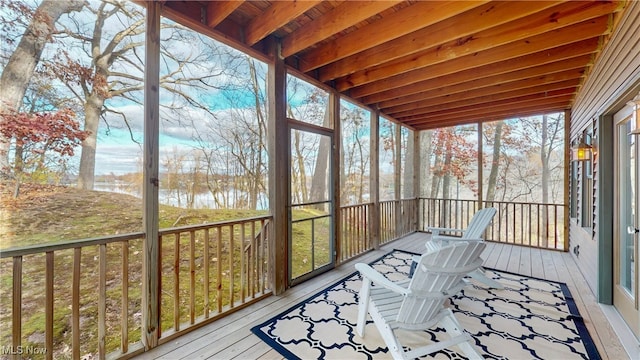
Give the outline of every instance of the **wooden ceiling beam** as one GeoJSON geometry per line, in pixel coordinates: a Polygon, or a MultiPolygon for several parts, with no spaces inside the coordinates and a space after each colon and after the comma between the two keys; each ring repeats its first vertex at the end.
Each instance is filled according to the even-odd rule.
{"type": "Polygon", "coordinates": [[[597,50],[601,40],[596,37],[531,54],[487,64],[473,69],[459,70],[468,67],[466,63],[477,61],[475,55],[468,55],[453,61],[439,64],[411,72],[416,82],[399,84],[403,81],[408,81],[406,76],[380,81],[357,88],[351,89],[349,93],[351,97],[358,99],[365,104],[371,104],[397,100],[396,106],[402,103],[402,97],[440,87],[444,84],[451,85],[466,82],[472,79],[498,75],[510,72],[570,59],[580,55],[592,54],[597,50]],[[370,95],[363,96],[363,92],[370,95]]]}
{"type": "Polygon", "coordinates": [[[470,114],[476,114],[479,112],[484,112],[489,108],[493,109],[508,108],[538,100],[548,100],[556,98],[571,98],[576,92],[576,87],[572,87],[555,90],[543,91],[537,93],[500,99],[499,100],[487,99],[481,102],[477,102],[473,104],[465,102],[461,103],[456,106],[449,107],[445,109],[436,109],[430,108],[418,109],[408,112],[397,114],[392,114],[392,117],[398,119],[407,119],[417,116],[421,117],[432,116],[454,116],[470,114]]]}
{"type": "MultiPolygon", "coordinates": [[[[534,48],[538,47],[537,51],[559,46],[611,32],[610,27],[609,15],[602,15],[604,9],[598,8],[599,11],[570,12],[558,14],[554,21],[550,21],[545,17],[543,22],[536,16],[531,16],[529,22],[522,19],[480,32],[472,36],[448,42],[444,44],[379,65],[368,68],[363,68],[359,71],[336,80],[336,87],[340,92],[359,86],[443,62],[448,61],[467,55],[491,50],[495,51],[511,47],[517,51],[528,53],[526,48],[534,48]],[[601,15],[594,18],[588,18],[592,15],[601,15]],[[551,47],[546,43],[555,43],[551,47]]],[[[510,58],[520,56],[524,53],[512,52],[510,58]]],[[[488,55],[483,54],[478,58],[484,58],[488,55]]],[[[587,9],[593,9],[597,5],[593,5],[587,9]]],[[[548,12],[556,8],[543,11],[548,12]]]]}
{"type": "Polygon", "coordinates": [[[321,2],[320,0],[306,0],[293,2],[285,1],[276,1],[259,16],[255,17],[245,28],[245,43],[250,46],[255,44],[267,36],[298,17],[321,2]]]}
{"type": "Polygon", "coordinates": [[[408,125],[412,125],[412,120],[415,119],[434,118],[438,119],[447,118],[476,118],[490,112],[514,111],[520,108],[535,107],[543,107],[547,104],[563,103],[568,105],[574,97],[570,94],[564,94],[560,96],[548,98],[524,99],[510,103],[490,104],[485,104],[482,106],[476,106],[462,110],[453,110],[450,112],[446,111],[435,114],[425,114],[417,115],[405,118],[394,118],[399,120],[408,125]]]}
{"type": "Polygon", "coordinates": [[[453,102],[460,101],[494,92],[512,91],[526,87],[578,78],[582,77],[584,60],[581,56],[568,60],[493,76],[479,78],[468,82],[429,88],[420,93],[408,95],[399,94],[397,99],[379,103],[378,108],[385,112],[395,112],[411,110],[417,107],[424,107],[438,104],[443,102],[453,102]]]}
{"type": "Polygon", "coordinates": [[[481,5],[488,1],[419,1],[368,25],[300,55],[299,60],[299,71],[308,72],[338,60],[395,39],[445,19],[481,5]]]}
{"type": "Polygon", "coordinates": [[[319,69],[319,80],[324,82],[348,75],[363,69],[401,58],[453,41],[459,41],[477,32],[485,30],[519,19],[523,18],[562,3],[561,1],[536,1],[532,2],[526,1],[509,1],[505,2],[491,2],[465,12],[457,16],[452,17],[398,38],[393,41],[387,42],[332,63],[319,69]]]}
{"type": "Polygon", "coordinates": [[[373,16],[403,1],[396,0],[394,1],[346,1],[325,14],[306,24],[282,39],[282,57],[288,57],[298,52],[324,40],[331,36],[373,16]]]}
{"type": "Polygon", "coordinates": [[[400,122],[416,128],[421,128],[422,124],[432,122],[436,122],[440,123],[449,122],[462,123],[466,121],[479,122],[477,121],[498,120],[522,116],[523,113],[537,113],[541,114],[555,110],[559,111],[570,108],[572,97],[561,98],[546,100],[533,101],[526,104],[520,104],[514,107],[505,107],[498,109],[485,109],[485,111],[472,114],[463,115],[441,116],[433,116],[415,117],[408,119],[395,119],[400,122]]]}
{"type": "Polygon", "coordinates": [[[214,28],[224,20],[244,2],[242,1],[214,1],[212,2],[208,2],[206,6],[206,23],[208,27],[214,28]]]}
{"type": "Polygon", "coordinates": [[[501,92],[494,92],[486,91],[480,96],[472,96],[468,97],[463,93],[467,98],[463,100],[457,100],[449,102],[448,97],[444,96],[439,98],[429,99],[432,105],[422,106],[422,103],[416,103],[414,108],[405,110],[395,111],[386,110],[384,113],[395,118],[400,118],[420,114],[429,113],[456,108],[456,103],[459,106],[468,106],[481,105],[485,103],[501,101],[515,98],[519,98],[528,96],[545,94],[563,90],[568,90],[575,91],[580,84],[581,79],[571,79],[563,81],[542,84],[537,86],[521,88],[516,90],[508,89],[500,89],[501,92]]]}
{"type": "Polygon", "coordinates": [[[509,114],[501,114],[497,113],[491,116],[485,118],[479,119],[478,118],[468,119],[441,121],[432,121],[434,122],[426,121],[421,123],[417,126],[412,127],[417,131],[432,130],[439,128],[444,128],[449,127],[491,122],[523,117],[536,116],[563,111],[565,111],[564,106],[559,108],[539,109],[524,111],[519,111],[517,115],[512,116],[509,114]]]}

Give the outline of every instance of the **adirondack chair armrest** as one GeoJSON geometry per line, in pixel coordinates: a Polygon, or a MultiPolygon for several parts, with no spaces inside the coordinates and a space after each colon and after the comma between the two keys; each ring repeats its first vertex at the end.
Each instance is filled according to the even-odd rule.
{"type": "Polygon", "coordinates": [[[431,232],[432,236],[432,238],[435,236],[440,236],[438,235],[442,232],[460,232],[460,233],[464,232],[464,229],[449,228],[437,227],[427,227],[427,230],[431,232]]]}
{"type": "Polygon", "coordinates": [[[407,293],[407,289],[393,282],[385,277],[377,271],[370,266],[366,264],[362,263],[356,263],[355,268],[360,272],[363,277],[363,281],[367,281],[371,282],[376,285],[384,287],[392,291],[403,295],[407,293]]]}

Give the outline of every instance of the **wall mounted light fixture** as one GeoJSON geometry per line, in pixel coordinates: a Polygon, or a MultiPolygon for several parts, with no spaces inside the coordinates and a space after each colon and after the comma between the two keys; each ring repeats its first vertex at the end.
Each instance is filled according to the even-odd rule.
{"type": "Polygon", "coordinates": [[[572,154],[573,152],[572,161],[587,161],[591,160],[592,154],[592,146],[585,142],[585,134],[580,139],[579,143],[574,145],[572,148],[572,154]]]}

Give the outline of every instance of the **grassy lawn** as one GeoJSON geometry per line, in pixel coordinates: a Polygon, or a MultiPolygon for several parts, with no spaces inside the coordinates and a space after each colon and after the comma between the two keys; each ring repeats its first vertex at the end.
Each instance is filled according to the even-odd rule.
{"type": "MultiPolygon", "coordinates": [[[[2,207],[0,215],[0,249],[135,232],[142,231],[142,200],[128,195],[49,186],[41,187],[24,186],[19,199],[13,199],[7,188],[0,188],[2,207]]],[[[229,243],[223,242],[218,254],[215,242],[210,245],[209,260],[204,257],[203,233],[197,233],[195,239],[195,314],[202,315],[206,306],[215,310],[219,295],[224,306],[228,305],[232,294],[237,301],[242,295],[238,282],[240,270],[239,255],[244,245],[238,228],[222,230],[227,233],[233,231],[236,240],[232,248],[229,243]],[[210,267],[210,304],[204,304],[204,264],[207,260],[210,267]],[[218,262],[228,268],[231,253],[234,259],[233,277],[226,269],[218,278],[215,271],[218,262]],[[217,292],[216,285],[221,284],[222,291],[217,292]],[[234,284],[233,292],[229,291],[232,280],[234,284]]],[[[128,317],[129,342],[139,341],[140,336],[142,283],[141,272],[142,239],[129,242],[128,253],[128,314],[121,314],[122,290],[122,246],[115,244],[107,246],[107,338],[106,345],[108,353],[120,347],[120,322],[122,317],[128,317]]],[[[163,332],[172,328],[174,321],[174,286],[179,287],[179,323],[189,322],[190,278],[190,237],[183,233],[178,240],[180,259],[175,259],[175,236],[162,238],[162,272],[161,319],[163,332]],[[173,275],[176,263],[180,270],[177,278],[173,275]]],[[[45,258],[44,254],[23,257],[22,345],[44,346],[44,318],[45,258]]],[[[73,249],[55,252],[54,305],[54,358],[66,358],[71,356],[71,289],[73,269],[73,249]]],[[[97,311],[98,246],[83,247],[81,257],[80,306],[81,355],[96,353],[98,339],[97,328],[97,311]]],[[[329,228],[327,219],[319,219],[313,224],[314,236],[311,235],[312,222],[306,221],[294,226],[293,263],[294,275],[310,271],[313,264],[316,268],[329,260],[328,238],[329,228]]],[[[266,211],[234,210],[186,209],[169,206],[160,206],[160,227],[165,228],[247,218],[268,214],[266,211]]],[[[0,328],[4,329],[0,336],[0,346],[10,345],[11,319],[12,259],[3,259],[0,263],[0,328]]],[[[318,216],[313,210],[298,210],[292,215],[297,219],[318,216]]]]}

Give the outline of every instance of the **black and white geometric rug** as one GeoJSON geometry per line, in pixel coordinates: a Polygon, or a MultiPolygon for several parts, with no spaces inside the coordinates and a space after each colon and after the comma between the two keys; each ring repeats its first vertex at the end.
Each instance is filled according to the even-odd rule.
{"type": "MultiPolygon", "coordinates": [[[[487,275],[504,284],[505,289],[487,289],[473,282],[451,300],[450,306],[461,325],[475,340],[475,347],[485,359],[601,359],[587,330],[569,291],[565,284],[487,269],[487,275]]],[[[358,307],[358,294],[361,284],[360,274],[356,272],[265,322],[252,328],[253,332],[287,359],[391,359],[385,345],[372,321],[368,321],[364,338],[359,337],[355,330],[358,307]]],[[[408,278],[412,254],[396,250],[370,264],[393,281],[408,278]]],[[[401,336],[404,344],[410,347],[412,343],[423,344],[445,338],[442,329],[437,328],[429,331],[417,332],[406,331],[401,336]]],[[[464,359],[455,346],[431,355],[426,358],[453,359],[464,359]]]]}

